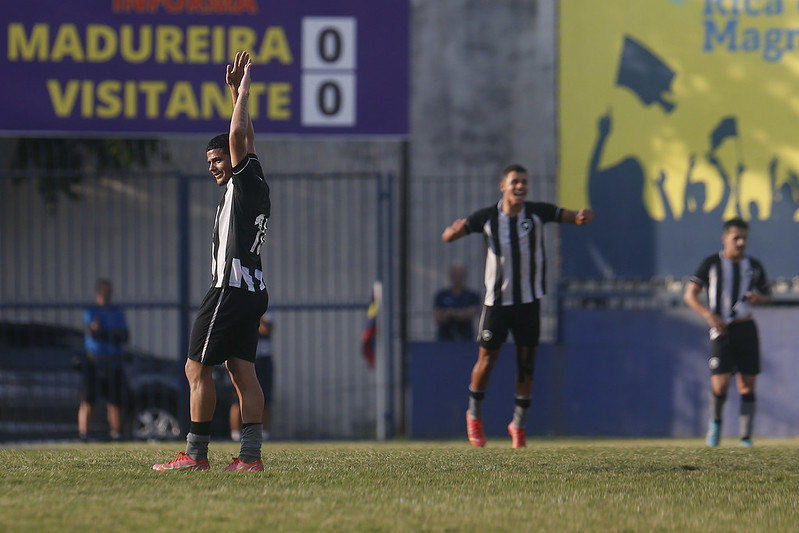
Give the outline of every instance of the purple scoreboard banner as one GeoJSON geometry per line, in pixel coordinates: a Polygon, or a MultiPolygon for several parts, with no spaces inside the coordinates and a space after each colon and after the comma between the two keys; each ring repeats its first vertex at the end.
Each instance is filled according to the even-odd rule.
{"type": "Polygon", "coordinates": [[[0,132],[17,135],[104,134],[131,136],[174,134],[211,134],[227,129],[232,106],[224,79],[225,69],[238,50],[249,50],[254,64],[249,108],[258,135],[378,135],[403,136],[408,134],[409,0],[30,0],[8,2],[4,9],[1,38],[3,82],[0,87],[0,132]]]}

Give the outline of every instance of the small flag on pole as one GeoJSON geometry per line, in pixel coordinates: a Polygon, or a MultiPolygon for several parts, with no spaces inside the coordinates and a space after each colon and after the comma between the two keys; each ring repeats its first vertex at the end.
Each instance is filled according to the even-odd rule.
{"type": "Polygon", "coordinates": [[[376,353],[377,323],[377,317],[381,300],[382,286],[380,282],[375,282],[373,287],[371,300],[367,312],[367,316],[361,340],[362,348],[362,353],[370,369],[375,367],[376,353]]]}

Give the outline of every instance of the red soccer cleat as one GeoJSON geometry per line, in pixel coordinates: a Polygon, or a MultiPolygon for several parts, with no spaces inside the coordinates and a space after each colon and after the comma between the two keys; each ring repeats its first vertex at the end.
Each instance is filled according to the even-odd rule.
{"type": "Polygon", "coordinates": [[[201,461],[197,461],[193,459],[184,452],[179,452],[176,459],[162,464],[154,464],[152,468],[157,471],[195,470],[209,470],[209,463],[207,459],[201,461]]]}
{"type": "Polygon", "coordinates": [[[471,444],[478,447],[483,447],[486,443],[486,439],[481,419],[472,419],[467,411],[466,416],[468,438],[471,444]]]}
{"type": "Polygon", "coordinates": [[[262,461],[259,459],[253,462],[248,463],[241,461],[238,457],[234,457],[232,463],[225,468],[225,471],[263,471],[264,469],[262,461]]]}
{"type": "Polygon", "coordinates": [[[515,450],[515,448],[521,448],[526,447],[526,432],[524,428],[518,428],[511,423],[507,427],[508,432],[512,439],[512,446],[515,450]]]}

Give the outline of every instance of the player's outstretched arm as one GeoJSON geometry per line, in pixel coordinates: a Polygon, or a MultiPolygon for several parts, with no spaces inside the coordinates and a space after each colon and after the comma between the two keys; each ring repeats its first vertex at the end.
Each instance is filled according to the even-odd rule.
{"type": "Polygon", "coordinates": [[[248,153],[255,153],[254,142],[254,130],[248,108],[252,61],[247,51],[237,52],[233,65],[226,66],[226,82],[230,90],[234,106],[230,130],[231,163],[234,167],[245,158],[248,153]]]}
{"type": "Polygon", "coordinates": [[[583,225],[592,221],[594,217],[592,210],[583,208],[578,211],[568,210],[564,209],[562,213],[561,220],[562,223],[571,223],[579,225],[583,225]]]}
{"type": "Polygon", "coordinates": [[[447,227],[441,235],[441,240],[445,242],[451,242],[457,240],[466,235],[466,218],[459,218],[454,222],[447,227]]]}

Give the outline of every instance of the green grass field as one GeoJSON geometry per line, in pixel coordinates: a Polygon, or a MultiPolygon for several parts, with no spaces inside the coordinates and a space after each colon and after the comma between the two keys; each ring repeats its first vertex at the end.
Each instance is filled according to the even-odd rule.
{"type": "Polygon", "coordinates": [[[151,470],[152,463],[171,459],[182,447],[181,443],[9,446],[0,448],[0,531],[605,531],[799,531],[799,439],[760,439],[752,449],[739,449],[731,438],[718,449],[705,449],[701,440],[606,440],[530,439],[525,450],[512,450],[503,439],[490,439],[486,449],[474,449],[465,440],[448,442],[358,442],[268,443],[264,445],[264,473],[223,472],[238,446],[212,442],[210,471],[161,473],[151,470]]]}

